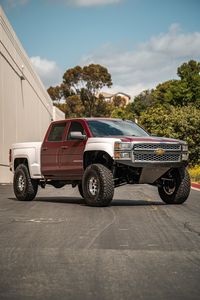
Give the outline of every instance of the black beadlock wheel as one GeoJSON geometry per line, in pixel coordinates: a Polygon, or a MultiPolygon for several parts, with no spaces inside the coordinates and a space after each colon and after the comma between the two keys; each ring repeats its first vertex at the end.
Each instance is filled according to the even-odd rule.
{"type": "Polygon", "coordinates": [[[85,170],[82,181],[83,193],[83,194],[85,201],[89,206],[100,206],[98,207],[108,206],[112,200],[114,193],[114,184],[112,172],[106,167],[104,165],[98,164],[93,164],[89,166],[85,170]]]}
{"type": "Polygon", "coordinates": [[[186,168],[182,167],[183,168],[175,169],[171,170],[167,175],[163,176],[165,178],[162,183],[162,185],[158,187],[158,191],[161,198],[165,203],[170,204],[181,204],[185,202],[189,196],[191,185],[189,174],[186,168]]]}
{"type": "Polygon", "coordinates": [[[34,199],[37,193],[38,189],[38,185],[37,181],[30,178],[29,172],[27,166],[23,164],[20,164],[16,169],[14,174],[14,178],[13,182],[14,192],[17,199],[23,201],[30,201],[34,199]]]}

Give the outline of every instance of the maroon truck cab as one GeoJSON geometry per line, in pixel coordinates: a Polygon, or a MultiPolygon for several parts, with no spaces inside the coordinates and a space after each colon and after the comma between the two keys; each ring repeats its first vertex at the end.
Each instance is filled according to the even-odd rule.
{"type": "Polygon", "coordinates": [[[87,124],[87,122],[83,119],[71,119],[66,120],[54,122],[50,125],[48,130],[45,136],[41,149],[41,171],[45,178],[54,179],[73,179],[81,179],[84,170],[83,167],[83,156],[84,150],[88,137],[92,136],[87,124]],[[78,133],[76,132],[81,132],[83,136],[78,139],[73,136],[73,133],[78,133]]]}

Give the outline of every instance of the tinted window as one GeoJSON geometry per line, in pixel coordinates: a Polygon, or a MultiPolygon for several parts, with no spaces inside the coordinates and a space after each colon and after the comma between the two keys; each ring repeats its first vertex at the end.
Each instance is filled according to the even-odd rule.
{"type": "Polygon", "coordinates": [[[80,132],[84,135],[86,135],[85,131],[82,125],[80,124],[82,123],[76,122],[72,122],[70,126],[70,128],[68,134],[67,139],[70,139],[70,133],[73,132],[80,132]]]}
{"type": "Polygon", "coordinates": [[[148,136],[148,135],[143,129],[133,122],[129,121],[117,120],[92,120],[88,121],[88,124],[93,136],[95,137],[112,136],[148,136]]]}
{"type": "Polygon", "coordinates": [[[66,124],[64,123],[60,123],[62,124],[56,124],[52,126],[48,139],[48,141],[62,141],[62,138],[66,124]]]}

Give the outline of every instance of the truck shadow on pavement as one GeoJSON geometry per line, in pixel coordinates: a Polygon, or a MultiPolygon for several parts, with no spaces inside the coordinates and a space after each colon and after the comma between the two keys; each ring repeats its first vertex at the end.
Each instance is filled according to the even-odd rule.
{"type": "MultiPolygon", "coordinates": [[[[160,206],[165,205],[167,204],[158,201],[144,200],[140,200],[120,199],[113,199],[109,206],[150,206],[154,205],[155,206],[160,206]]],[[[54,203],[58,203],[75,204],[90,207],[88,206],[87,206],[82,198],[76,197],[39,197],[30,202],[41,202],[54,203]]],[[[20,201],[15,198],[8,198],[9,200],[18,201],[20,201]]],[[[29,203],[29,201],[25,202],[28,203],[29,203]]]]}
{"type": "MultiPolygon", "coordinates": [[[[111,206],[149,206],[156,205],[154,206],[166,205],[163,203],[158,201],[142,200],[137,200],[119,199],[113,199],[110,205],[111,206]]],[[[82,206],[87,206],[82,198],[76,197],[39,197],[34,199],[34,201],[39,202],[59,203],[73,204],[84,205],[82,206]]]]}
{"type": "Polygon", "coordinates": [[[154,205],[156,206],[165,205],[164,203],[156,201],[144,200],[131,200],[115,199],[111,202],[111,206],[150,206],[154,205]]]}

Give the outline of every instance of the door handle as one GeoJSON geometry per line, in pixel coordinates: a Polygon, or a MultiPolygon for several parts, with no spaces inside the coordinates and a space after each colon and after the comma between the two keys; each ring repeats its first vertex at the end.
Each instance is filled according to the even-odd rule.
{"type": "Polygon", "coordinates": [[[43,147],[42,150],[43,151],[45,151],[49,149],[47,147],[43,147]]]}
{"type": "Polygon", "coordinates": [[[63,150],[68,148],[68,146],[61,146],[61,150],[62,148],[63,150]]]}

